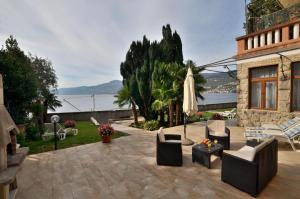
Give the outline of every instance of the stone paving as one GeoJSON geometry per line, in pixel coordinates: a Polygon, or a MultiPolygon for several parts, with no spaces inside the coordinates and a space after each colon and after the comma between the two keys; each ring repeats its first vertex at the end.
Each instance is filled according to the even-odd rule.
{"type": "MultiPolygon", "coordinates": [[[[27,156],[22,169],[18,175],[19,190],[16,199],[79,199],[102,198],[106,199],[115,198],[228,198],[233,199],[251,198],[251,196],[221,181],[220,176],[221,161],[214,156],[211,170],[191,161],[191,146],[183,146],[183,167],[156,166],[156,132],[149,132],[125,126],[125,122],[120,122],[113,125],[115,129],[125,132],[131,135],[116,139],[110,144],[94,143],[71,148],[27,156]]],[[[287,144],[281,144],[279,154],[279,169],[277,175],[260,195],[259,198],[300,198],[299,192],[300,172],[300,153],[293,152],[287,144]]],[[[194,123],[187,126],[188,138],[198,141],[204,138],[204,123],[194,123]]],[[[232,138],[231,142],[232,149],[238,149],[244,145],[243,128],[230,126],[232,138]]],[[[168,133],[175,133],[182,134],[183,126],[164,129],[168,133]]]]}

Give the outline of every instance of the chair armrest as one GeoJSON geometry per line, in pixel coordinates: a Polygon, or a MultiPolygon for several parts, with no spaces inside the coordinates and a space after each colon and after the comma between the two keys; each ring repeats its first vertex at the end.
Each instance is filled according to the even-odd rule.
{"type": "Polygon", "coordinates": [[[225,127],[225,132],[228,136],[229,138],[230,136],[230,129],[227,127],[225,127]]]}
{"type": "Polygon", "coordinates": [[[165,140],[181,140],[181,135],[173,134],[165,134],[165,140]]]}
{"type": "Polygon", "coordinates": [[[207,126],[205,126],[205,138],[208,138],[210,134],[209,135],[209,130],[207,126]]]}

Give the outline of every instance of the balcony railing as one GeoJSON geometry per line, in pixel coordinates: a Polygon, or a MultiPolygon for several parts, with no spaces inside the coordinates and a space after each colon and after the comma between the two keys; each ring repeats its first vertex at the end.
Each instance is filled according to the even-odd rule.
{"type": "Polygon", "coordinates": [[[251,18],[248,22],[248,34],[251,33],[264,30],[265,29],[281,24],[286,23],[296,18],[300,18],[300,3],[299,3],[278,11],[271,14],[267,15],[257,18],[251,18]]]}

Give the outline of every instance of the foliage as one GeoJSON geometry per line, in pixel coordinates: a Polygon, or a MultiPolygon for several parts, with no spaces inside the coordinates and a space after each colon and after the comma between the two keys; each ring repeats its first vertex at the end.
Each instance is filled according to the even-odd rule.
{"type": "Polygon", "coordinates": [[[25,134],[26,140],[37,140],[39,137],[39,129],[32,124],[28,124],[26,127],[25,134]]]}
{"type": "Polygon", "coordinates": [[[183,97],[183,86],[188,66],[191,67],[195,75],[196,95],[202,99],[200,92],[204,91],[203,84],[205,81],[203,77],[199,74],[203,69],[197,68],[195,64],[190,61],[185,64],[183,62],[182,44],[181,39],[177,32],[172,32],[170,25],[167,25],[162,27],[162,35],[163,37],[160,42],[155,41],[151,42],[144,36],[142,41],[133,41],[126,55],[125,61],[120,64],[120,71],[123,78],[123,85],[125,88],[118,93],[116,102],[120,105],[127,104],[129,99],[138,106],[140,114],[144,117],[146,121],[157,119],[159,115],[161,119],[160,123],[163,123],[164,116],[165,112],[168,112],[170,126],[173,125],[174,106],[176,111],[176,124],[180,124],[182,112],[181,108],[183,97]]]}
{"type": "Polygon", "coordinates": [[[24,134],[23,133],[20,133],[16,134],[16,136],[18,144],[20,144],[21,147],[23,147],[27,146],[24,134]]]}
{"type": "Polygon", "coordinates": [[[159,124],[157,120],[149,120],[151,121],[147,121],[143,124],[145,125],[143,126],[145,130],[154,131],[152,130],[157,130],[159,128],[159,124]]]}
{"type": "Polygon", "coordinates": [[[67,128],[74,128],[76,126],[76,122],[73,120],[66,120],[64,123],[64,127],[67,128]]]}
{"type": "Polygon", "coordinates": [[[101,124],[99,128],[98,129],[99,135],[102,136],[112,136],[114,133],[114,128],[109,124],[101,124]]]}
{"type": "Polygon", "coordinates": [[[214,113],[211,117],[210,119],[213,120],[224,120],[224,117],[221,115],[217,113],[214,113]]]}
{"type": "MultiPolygon", "coordinates": [[[[58,144],[58,148],[60,149],[72,147],[86,144],[98,142],[102,140],[102,137],[98,135],[97,127],[89,122],[87,121],[81,121],[76,124],[76,128],[78,129],[79,133],[75,136],[71,135],[67,135],[67,138],[64,140],[59,140],[58,144]]],[[[54,139],[46,141],[40,140],[36,140],[32,141],[26,140],[26,142],[23,146],[28,146],[30,149],[30,154],[34,154],[54,150],[54,139]]],[[[114,139],[123,136],[127,136],[128,134],[122,132],[116,131],[115,132],[112,138],[114,139]]]]}
{"type": "Polygon", "coordinates": [[[35,56],[30,55],[31,65],[36,76],[38,81],[38,100],[44,107],[44,111],[42,115],[40,115],[41,119],[45,122],[48,109],[55,111],[55,108],[58,107],[62,106],[61,102],[57,99],[57,97],[54,93],[54,92],[57,88],[57,77],[55,73],[55,71],[50,60],[35,56]]]}
{"type": "Polygon", "coordinates": [[[138,116],[136,108],[136,105],[133,99],[130,94],[128,85],[126,84],[124,85],[123,85],[122,89],[118,91],[117,95],[115,95],[116,101],[115,99],[114,104],[118,104],[119,107],[122,107],[126,105],[129,105],[132,109],[133,114],[135,123],[138,123],[138,116]]]}
{"type": "Polygon", "coordinates": [[[32,102],[37,96],[37,88],[38,86],[37,79],[34,75],[33,76],[34,72],[31,66],[30,60],[19,47],[16,39],[11,35],[5,42],[5,47],[0,50],[0,72],[3,76],[3,81],[5,101],[5,105],[14,120],[18,124],[24,122],[27,116],[29,108],[32,102]]]}

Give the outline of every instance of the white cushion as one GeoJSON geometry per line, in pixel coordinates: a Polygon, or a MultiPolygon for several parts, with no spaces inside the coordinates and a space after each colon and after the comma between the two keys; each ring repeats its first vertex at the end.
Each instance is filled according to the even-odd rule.
{"type": "Polygon", "coordinates": [[[256,151],[255,153],[255,148],[251,147],[246,145],[247,146],[242,147],[240,150],[236,151],[227,151],[226,149],[225,153],[232,155],[236,157],[238,157],[245,160],[252,161],[254,160],[255,155],[256,151]]]}
{"type": "Polygon", "coordinates": [[[227,134],[225,132],[225,121],[223,120],[208,120],[207,122],[207,126],[209,130],[212,135],[219,136],[224,136],[226,134],[227,137],[227,134]]]}
{"type": "Polygon", "coordinates": [[[167,140],[164,142],[169,143],[181,143],[181,140],[167,140]]]}
{"type": "Polygon", "coordinates": [[[227,136],[229,135],[224,132],[218,132],[210,131],[210,135],[222,137],[229,137],[227,136]]]}
{"type": "Polygon", "coordinates": [[[158,129],[158,134],[160,142],[165,142],[166,140],[165,141],[165,136],[163,131],[163,127],[160,127],[159,131],[158,129]]]}

